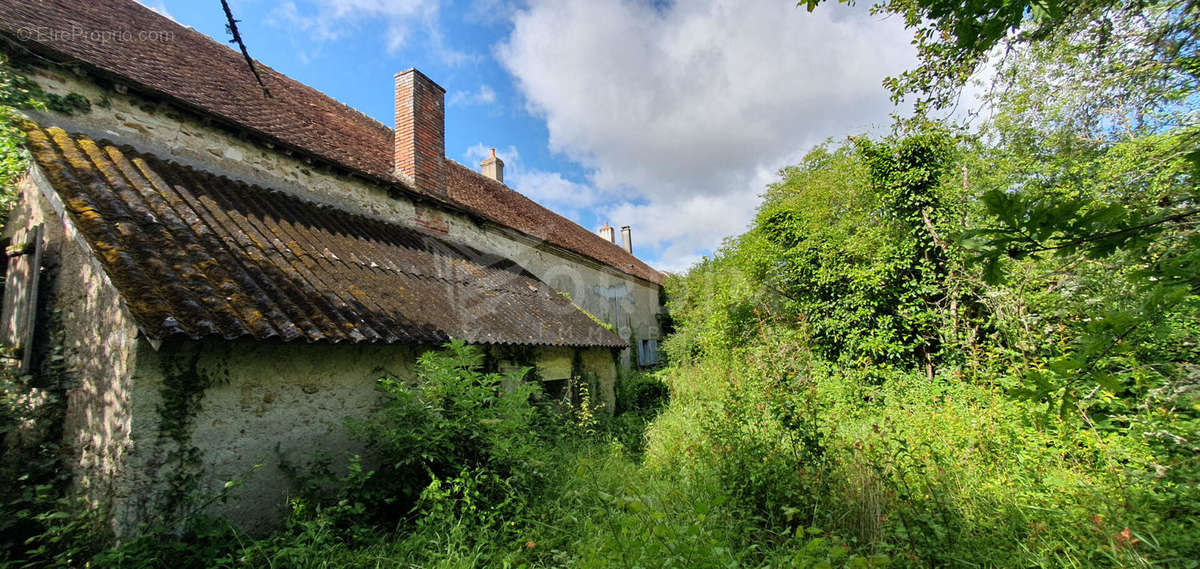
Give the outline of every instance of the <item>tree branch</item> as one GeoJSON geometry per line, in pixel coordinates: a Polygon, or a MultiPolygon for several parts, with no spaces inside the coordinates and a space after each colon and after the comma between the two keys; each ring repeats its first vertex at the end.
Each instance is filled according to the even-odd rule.
{"type": "MultiPolygon", "coordinates": [[[[1053,246],[1044,246],[1023,252],[1025,253],[1033,253],[1051,251],[1098,241],[1131,233],[1166,223],[1183,220],[1200,213],[1200,208],[1197,208],[1171,215],[1149,222],[1105,233],[1078,238],[1053,246]]],[[[1040,243],[1026,236],[1032,242],[1040,245],[1040,243]]]]}
{"type": "Polygon", "coordinates": [[[256,68],[255,64],[248,51],[240,35],[237,25],[238,20],[234,18],[227,0],[220,0],[227,19],[227,29],[233,38],[229,43],[236,43],[240,50],[251,72],[254,76],[262,90],[264,97],[268,99],[272,97],[262,78],[256,68]]]}

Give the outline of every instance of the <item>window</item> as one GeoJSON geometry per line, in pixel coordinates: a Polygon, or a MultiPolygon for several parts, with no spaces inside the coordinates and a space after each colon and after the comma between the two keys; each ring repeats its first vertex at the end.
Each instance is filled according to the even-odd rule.
{"type": "Polygon", "coordinates": [[[658,364],[659,362],[657,343],[657,339],[642,339],[639,353],[639,365],[644,367],[658,364]]]}

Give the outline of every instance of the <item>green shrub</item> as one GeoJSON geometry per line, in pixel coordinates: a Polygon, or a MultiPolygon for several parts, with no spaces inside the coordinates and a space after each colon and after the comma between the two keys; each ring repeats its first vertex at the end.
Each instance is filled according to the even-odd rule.
{"type": "Polygon", "coordinates": [[[452,341],[443,350],[425,352],[418,358],[415,383],[388,377],[378,381],[385,399],[381,407],[369,420],[349,422],[353,433],[367,444],[369,462],[378,465],[373,474],[358,487],[350,488],[370,509],[370,515],[395,521],[410,510],[428,491],[430,485],[464,476],[476,482],[471,489],[488,507],[504,504],[513,488],[534,489],[546,478],[540,466],[539,434],[534,427],[539,410],[530,403],[539,385],[521,380],[528,368],[507,374],[483,373],[483,352],[460,341],[452,341]]]}
{"type": "Polygon", "coordinates": [[[668,387],[659,374],[655,372],[632,371],[621,374],[616,383],[616,407],[615,414],[634,413],[638,414],[657,413],[667,402],[669,395],[668,387]]]}

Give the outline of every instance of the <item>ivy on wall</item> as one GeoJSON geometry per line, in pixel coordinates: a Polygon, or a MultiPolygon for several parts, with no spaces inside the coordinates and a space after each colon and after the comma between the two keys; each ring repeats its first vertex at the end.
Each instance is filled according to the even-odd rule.
{"type": "Polygon", "coordinates": [[[92,103],[85,96],[75,93],[61,95],[47,92],[28,76],[25,66],[10,55],[0,50],[0,222],[6,222],[10,211],[16,200],[15,184],[20,175],[24,173],[28,164],[28,155],[24,148],[24,134],[16,125],[21,118],[18,109],[47,110],[69,115],[90,112],[92,103]]]}
{"type": "MultiPolygon", "coordinates": [[[[216,384],[219,371],[201,368],[200,361],[205,349],[205,344],[185,343],[164,345],[160,351],[160,370],[162,378],[161,402],[158,408],[159,424],[158,446],[166,452],[162,466],[168,471],[165,481],[167,487],[158,511],[169,519],[184,520],[194,505],[202,503],[199,483],[201,478],[203,453],[193,442],[192,433],[206,390],[216,384]]],[[[217,354],[213,361],[227,361],[227,354],[217,354]]],[[[228,367],[224,371],[227,378],[228,367]]]]}

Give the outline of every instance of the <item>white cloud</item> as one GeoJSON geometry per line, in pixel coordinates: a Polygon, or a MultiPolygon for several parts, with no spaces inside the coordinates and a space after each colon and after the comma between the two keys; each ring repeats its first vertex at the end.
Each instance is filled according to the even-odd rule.
{"type": "Polygon", "coordinates": [[[600,200],[600,193],[589,185],[571,181],[563,177],[560,173],[520,168],[515,170],[511,176],[505,176],[510,185],[526,196],[556,212],[571,218],[578,222],[582,209],[594,207],[600,200]]]}
{"type": "Polygon", "coordinates": [[[330,41],[343,39],[357,31],[358,27],[365,23],[380,21],[386,22],[386,43],[389,53],[394,53],[404,45],[414,27],[418,27],[427,36],[429,48],[448,66],[479,60],[479,56],[452,49],[445,44],[438,24],[440,5],[439,0],[310,0],[299,5],[293,1],[283,2],[276,7],[272,14],[275,21],[308,33],[317,41],[330,41]]]}
{"type": "MultiPolygon", "coordinates": [[[[580,223],[583,211],[593,208],[602,201],[605,196],[590,185],[569,180],[559,173],[526,167],[520,158],[519,150],[511,145],[506,148],[497,150],[497,155],[504,163],[504,177],[506,185],[518,191],[522,194],[557,213],[580,223]]],[[[467,149],[463,155],[466,165],[473,168],[490,155],[490,148],[480,142],[467,149]]]]}
{"type": "Polygon", "coordinates": [[[657,265],[674,268],[746,227],[764,185],[780,167],[796,160],[806,149],[828,137],[886,126],[893,110],[880,81],[909,67],[916,60],[901,21],[869,16],[865,10],[827,3],[811,14],[791,2],[739,2],[735,0],[680,0],[666,6],[630,1],[535,0],[514,15],[511,37],[496,48],[496,56],[515,78],[529,111],[546,120],[552,151],[563,153],[589,170],[591,185],[604,196],[625,189],[637,198],[609,206],[609,221],[634,225],[635,241],[658,252],[657,265]]]}
{"type": "MultiPolygon", "coordinates": [[[[638,256],[648,259],[657,269],[672,272],[683,272],[702,257],[701,252],[715,249],[724,238],[744,232],[753,216],[761,194],[766,185],[778,178],[774,170],[761,169],[749,174],[747,183],[724,192],[683,195],[641,203],[623,202],[609,205],[604,211],[604,215],[619,225],[632,225],[635,248],[642,252],[638,256]]],[[[797,156],[785,163],[798,161],[797,156]]]]}
{"type": "Polygon", "coordinates": [[[477,91],[458,91],[450,96],[448,103],[453,106],[488,105],[496,102],[496,93],[488,84],[481,84],[477,91]]]}

